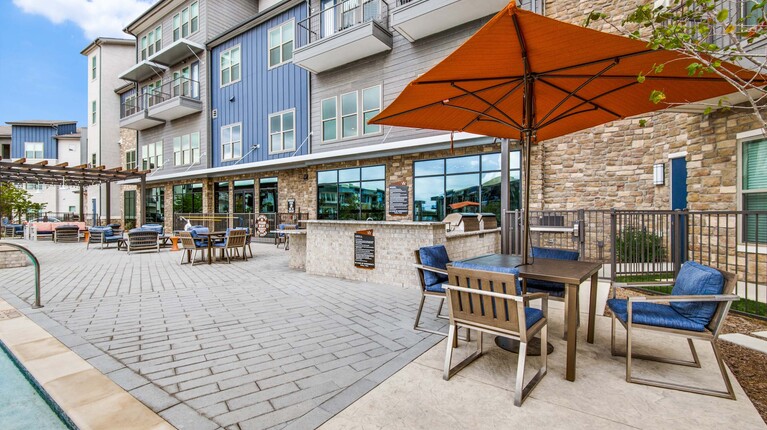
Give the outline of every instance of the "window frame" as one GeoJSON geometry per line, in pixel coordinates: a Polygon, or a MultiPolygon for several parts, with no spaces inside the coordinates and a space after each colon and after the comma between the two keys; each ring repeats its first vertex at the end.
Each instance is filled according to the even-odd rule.
{"type": "Polygon", "coordinates": [[[219,55],[219,83],[221,88],[234,84],[238,82],[242,79],[242,54],[241,45],[237,44],[227,49],[222,51],[219,55]],[[237,80],[232,80],[232,70],[234,70],[235,63],[233,65],[231,58],[231,52],[237,49],[239,58],[237,63],[238,69],[238,76],[237,80]],[[229,64],[226,68],[229,72],[229,81],[226,83],[224,83],[223,74],[225,69],[222,64],[225,54],[229,54],[229,64]]]}
{"type": "Polygon", "coordinates": [[[282,153],[295,152],[297,147],[296,140],[296,108],[292,108],[273,113],[269,115],[267,120],[268,124],[268,135],[267,142],[269,155],[282,154],[282,153]],[[289,113],[292,113],[293,120],[292,129],[289,130],[293,132],[293,145],[292,149],[286,149],[285,144],[285,136],[286,130],[284,127],[284,116],[289,113]],[[279,134],[280,136],[281,149],[277,151],[272,151],[272,136],[279,134]],[[280,116],[280,132],[273,132],[272,127],[272,118],[277,116],[280,116]]]}
{"type": "Polygon", "coordinates": [[[359,91],[353,91],[341,94],[339,98],[340,102],[340,112],[338,113],[341,133],[339,139],[343,140],[356,138],[360,136],[359,123],[360,119],[359,114],[359,106],[360,108],[359,99],[359,91]],[[355,116],[356,130],[354,135],[344,136],[344,118],[354,116],[355,116]],[[354,93],[355,106],[354,113],[347,114],[345,115],[343,110],[344,100],[344,96],[352,95],[354,93]]]}
{"type": "Polygon", "coordinates": [[[371,136],[383,133],[382,132],[382,128],[379,124],[374,126],[378,129],[375,131],[367,132],[366,127],[365,114],[372,112],[377,111],[376,115],[381,112],[383,104],[383,96],[382,85],[380,84],[360,90],[360,103],[359,107],[361,124],[359,125],[362,132],[362,136],[371,136]],[[371,90],[377,90],[378,100],[378,105],[376,109],[371,109],[365,110],[364,100],[365,92],[371,90]]]}
{"type": "Polygon", "coordinates": [[[33,141],[31,142],[24,142],[24,158],[31,159],[44,159],[44,142],[39,142],[33,141]],[[39,152],[35,147],[31,151],[28,149],[28,145],[39,145],[39,152]],[[34,156],[29,158],[29,152],[32,152],[34,156]],[[39,153],[40,157],[36,157],[39,153]]]}
{"type": "MultiPolygon", "coordinates": [[[[745,155],[744,151],[747,144],[763,141],[767,146],[767,139],[761,134],[761,130],[759,130],[752,136],[742,137],[737,140],[737,188],[736,192],[737,206],[738,211],[747,211],[745,204],[745,199],[748,194],[767,194],[767,187],[751,190],[746,190],[745,187],[746,168],[747,170],[745,155]]],[[[767,242],[760,242],[757,236],[754,241],[748,241],[748,216],[743,214],[742,225],[737,232],[737,241],[740,246],[757,247],[758,252],[767,252],[767,242]]],[[[745,134],[751,134],[747,131],[745,134]]],[[[763,174],[767,175],[767,171],[763,174]]]]}
{"type": "Polygon", "coordinates": [[[142,170],[150,170],[159,168],[164,165],[163,161],[163,141],[161,140],[156,142],[145,144],[141,146],[141,156],[142,154],[141,162],[142,170]],[[151,146],[155,155],[149,156],[148,154],[148,150],[151,146]],[[154,167],[152,167],[152,161],[154,161],[154,167]]]}
{"type": "Polygon", "coordinates": [[[320,103],[320,107],[321,141],[324,142],[334,142],[340,140],[339,136],[338,105],[338,96],[333,96],[328,98],[322,99],[320,103]],[[325,123],[330,121],[335,121],[335,137],[332,139],[325,139],[325,123]],[[335,115],[331,118],[324,118],[324,103],[329,100],[333,100],[334,105],[334,109],[335,115]]]}
{"type": "Polygon", "coordinates": [[[91,125],[96,124],[97,116],[97,101],[92,99],[91,104],[91,125]]]}
{"type": "MultiPolygon", "coordinates": [[[[388,199],[387,182],[387,168],[386,163],[379,164],[319,170],[316,173],[315,184],[316,188],[315,199],[317,219],[332,219],[324,217],[321,213],[321,200],[322,194],[327,192],[322,190],[322,185],[335,185],[336,189],[335,194],[335,220],[339,220],[341,213],[341,184],[356,184],[359,188],[359,195],[361,198],[364,188],[363,184],[374,182],[383,182],[383,199],[381,213],[381,220],[386,220],[387,216],[387,203],[388,199]],[[369,179],[363,179],[362,170],[371,168],[383,168],[383,175],[381,178],[369,179]],[[353,170],[355,168],[358,172],[357,179],[342,181],[340,172],[346,170],[353,170]],[[320,183],[320,175],[326,172],[335,172],[335,182],[324,182],[320,183]]],[[[360,198],[360,205],[357,215],[357,220],[362,220],[362,199],[360,198]]]]}
{"type": "Polygon", "coordinates": [[[97,79],[97,55],[94,54],[91,58],[91,79],[92,81],[97,79]]]}
{"type": "Polygon", "coordinates": [[[220,137],[220,158],[222,162],[235,161],[242,158],[242,143],[243,139],[242,130],[242,121],[221,126],[219,135],[220,137]],[[239,140],[236,141],[232,139],[234,128],[239,128],[239,140]],[[228,129],[230,138],[228,142],[224,142],[224,131],[228,129]],[[225,145],[231,146],[229,151],[230,156],[226,157],[225,145]],[[235,144],[237,144],[240,152],[235,151],[235,144]]]}
{"type": "Polygon", "coordinates": [[[125,162],[126,170],[136,169],[138,167],[137,160],[137,151],[136,149],[132,149],[130,150],[126,150],[125,155],[125,162]]]}
{"type": "Polygon", "coordinates": [[[320,101],[320,134],[322,143],[327,143],[345,141],[367,137],[371,137],[383,134],[383,127],[377,125],[376,131],[366,131],[365,116],[371,113],[375,114],[380,113],[383,107],[383,84],[379,83],[368,87],[325,98],[320,101]],[[356,134],[352,135],[344,136],[344,119],[356,116],[356,134]],[[352,94],[356,95],[355,96],[356,109],[354,113],[350,113],[344,114],[343,108],[344,98],[352,94]],[[366,109],[365,102],[365,97],[372,89],[378,97],[378,107],[366,109]],[[335,139],[325,139],[325,124],[333,120],[336,120],[336,135],[335,139]],[[335,117],[333,118],[324,116],[324,104],[331,99],[335,99],[335,117]]]}
{"type": "Polygon", "coordinates": [[[173,137],[173,158],[174,166],[188,166],[193,165],[200,156],[200,131],[177,136],[173,137]],[[197,137],[195,145],[194,139],[195,135],[197,137]]]}
{"type": "Polygon", "coordinates": [[[199,3],[195,1],[172,16],[172,36],[173,42],[191,36],[199,31],[199,3]],[[187,27],[187,34],[184,34],[184,27],[185,23],[187,27]],[[184,20],[184,15],[186,15],[186,20],[184,20]]]}
{"type": "Polygon", "coordinates": [[[279,67],[285,64],[291,63],[294,55],[295,45],[295,19],[292,18],[269,29],[267,36],[267,62],[269,70],[279,67]],[[285,59],[283,55],[283,47],[288,42],[292,43],[291,54],[290,59],[285,59]],[[280,57],[279,62],[272,65],[271,52],[274,48],[279,49],[280,57]],[[278,45],[273,47],[271,44],[272,40],[272,32],[280,31],[280,41],[278,45]],[[292,29],[290,40],[286,41],[284,27],[288,26],[289,24],[292,29]]]}

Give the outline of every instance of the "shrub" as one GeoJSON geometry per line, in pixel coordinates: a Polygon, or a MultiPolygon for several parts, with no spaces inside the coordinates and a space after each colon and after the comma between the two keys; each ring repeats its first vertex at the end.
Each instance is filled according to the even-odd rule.
{"type": "Polygon", "coordinates": [[[625,263],[632,262],[640,262],[644,263],[653,262],[663,262],[666,258],[666,250],[663,245],[663,236],[648,231],[644,228],[629,227],[622,230],[616,240],[616,247],[618,260],[625,263]]]}

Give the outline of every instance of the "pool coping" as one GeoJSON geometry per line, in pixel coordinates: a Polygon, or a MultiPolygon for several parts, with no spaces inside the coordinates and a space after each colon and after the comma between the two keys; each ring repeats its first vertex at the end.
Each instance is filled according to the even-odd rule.
{"type": "MultiPolygon", "coordinates": [[[[95,429],[112,427],[105,423],[123,418],[136,423],[143,422],[147,429],[158,430],[176,428],[129,392],[114,381],[101,370],[88,361],[58,336],[54,335],[55,330],[49,329],[35,321],[21,307],[0,298],[0,311],[14,311],[19,314],[7,319],[0,319],[0,347],[9,353],[11,359],[59,416],[68,418],[62,420],[66,426],[76,429],[95,429]],[[53,351],[49,353],[43,352],[29,356],[24,348],[40,342],[46,343],[53,351]],[[104,403],[121,404],[119,408],[110,409],[108,413],[110,419],[105,422],[104,403]],[[81,386],[95,387],[101,390],[79,390],[81,386]],[[30,340],[22,340],[22,334],[31,334],[30,340]],[[75,399],[78,394],[81,398],[75,399]]],[[[43,313],[37,312],[36,315],[45,317],[43,313]]]]}

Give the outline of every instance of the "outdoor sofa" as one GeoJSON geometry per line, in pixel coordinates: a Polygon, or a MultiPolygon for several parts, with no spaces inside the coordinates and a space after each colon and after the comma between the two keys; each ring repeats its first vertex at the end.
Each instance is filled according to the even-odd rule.
{"type": "Polygon", "coordinates": [[[80,228],[76,225],[60,225],[55,227],[53,236],[53,240],[55,243],[66,242],[79,242],[79,234],[80,228]]]}
{"type": "Polygon", "coordinates": [[[158,232],[153,229],[146,229],[142,227],[128,231],[127,236],[127,253],[129,254],[133,251],[145,251],[149,250],[159,252],[160,248],[160,244],[158,232]]]}
{"type": "Polygon", "coordinates": [[[124,238],[121,232],[117,233],[110,227],[88,227],[89,234],[89,238],[88,243],[86,248],[88,249],[91,243],[100,244],[102,249],[109,246],[109,244],[116,243],[124,238]]]}

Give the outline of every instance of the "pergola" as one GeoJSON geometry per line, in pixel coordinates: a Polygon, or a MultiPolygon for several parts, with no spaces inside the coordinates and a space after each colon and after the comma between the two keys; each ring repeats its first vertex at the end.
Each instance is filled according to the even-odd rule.
{"type": "MultiPolygon", "coordinates": [[[[122,166],[108,169],[104,166],[89,167],[85,164],[70,167],[66,162],[50,166],[47,160],[28,164],[26,159],[22,158],[11,161],[4,161],[0,156],[0,182],[23,183],[32,183],[63,186],[78,186],[80,191],[79,208],[80,220],[84,219],[84,187],[101,184],[136,179],[140,181],[140,195],[145,196],[146,175],[149,171],[140,171],[136,169],[123,170],[122,166]]],[[[106,186],[106,222],[111,223],[111,194],[110,187],[106,186]]],[[[140,211],[139,225],[144,224],[145,220],[144,211],[140,211]]]]}

